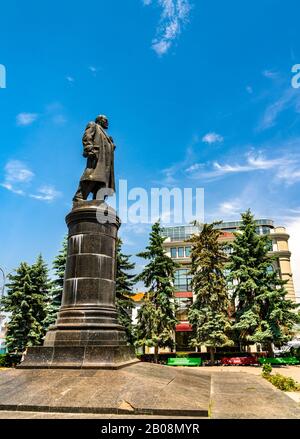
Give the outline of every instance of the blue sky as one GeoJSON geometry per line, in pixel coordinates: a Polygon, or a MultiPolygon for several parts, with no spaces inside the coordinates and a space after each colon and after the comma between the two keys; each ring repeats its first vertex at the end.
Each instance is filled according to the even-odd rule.
{"type": "MultiPolygon", "coordinates": [[[[116,143],[116,178],[127,179],[129,187],[205,187],[205,219],[239,219],[239,213],[250,207],[257,216],[273,218],[278,225],[285,225],[290,232],[295,278],[300,292],[299,246],[300,232],[300,203],[299,196],[300,174],[300,89],[291,88],[292,65],[300,63],[299,13],[300,5],[298,0],[189,0],[104,0],[80,2],[36,1],[23,2],[12,0],[1,5],[0,28],[0,63],[6,67],[6,89],[0,89],[0,162],[1,232],[0,265],[8,271],[17,266],[22,260],[33,261],[40,251],[49,263],[59,249],[66,228],[64,220],[84,166],[84,160],[81,156],[81,139],[85,125],[99,113],[107,114],[110,120],[110,132],[116,143]]],[[[123,226],[121,232],[127,252],[133,254],[141,250],[146,243],[149,226],[123,226]]]]}

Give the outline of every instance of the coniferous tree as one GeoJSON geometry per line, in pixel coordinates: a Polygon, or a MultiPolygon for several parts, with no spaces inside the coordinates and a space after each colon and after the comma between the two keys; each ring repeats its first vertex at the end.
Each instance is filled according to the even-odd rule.
{"type": "Polygon", "coordinates": [[[49,292],[51,287],[51,283],[48,276],[48,268],[40,253],[35,263],[31,267],[32,273],[31,277],[33,286],[33,294],[31,299],[32,311],[33,315],[37,322],[41,325],[42,329],[41,331],[38,331],[39,335],[37,344],[41,344],[47,328],[46,322],[48,311],[48,302],[49,292]]]}
{"type": "Polygon", "coordinates": [[[22,353],[28,346],[32,346],[40,344],[44,335],[43,320],[44,315],[43,308],[43,301],[40,293],[42,265],[43,263],[41,259],[38,259],[37,263],[30,267],[27,263],[21,263],[19,267],[15,270],[15,274],[8,274],[7,295],[1,300],[1,309],[8,314],[9,320],[8,320],[6,336],[6,344],[9,353],[22,353]]]}
{"type": "Polygon", "coordinates": [[[261,343],[266,345],[270,355],[273,355],[272,343],[280,344],[290,339],[294,324],[300,321],[296,310],[298,306],[290,300],[286,299],[287,292],[285,288],[286,282],[282,280],[274,266],[275,258],[269,255],[271,241],[268,235],[259,235],[256,231],[256,224],[250,209],[242,215],[242,224],[239,231],[235,233],[235,239],[231,246],[233,250],[227,267],[229,271],[228,279],[235,303],[235,322],[234,329],[238,340],[243,346],[255,343],[261,343]]]}
{"type": "Polygon", "coordinates": [[[177,320],[175,314],[176,310],[173,297],[174,295],[174,275],[177,265],[171,258],[167,256],[163,247],[164,239],[161,234],[161,229],[159,221],[152,226],[152,230],[150,234],[149,244],[144,252],[139,253],[138,256],[149,261],[149,262],[140,274],[136,277],[136,281],[143,281],[145,286],[149,289],[146,293],[144,298],[144,302],[139,311],[137,316],[138,320],[136,330],[137,346],[143,346],[154,347],[155,351],[155,363],[158,359],[158,351],[159,347],[168,347],[173,348],[174,344],[174,333],[177,320]]]}
{"type": "Polygon", "coordinates": [[[204,224],[200,234],[194,235],[188,240],[192,243],[191,256],[191,270],[192,280],[191,284],[196,297],[193,304],[189,310],[188,319],[193,328],[194,336],[191,341],[191,345],[197,347],[204,345],[209,349],[211,364],[214,364],[214,356],[216,348],[234,344],[229,336],[231,328],[229,313],[230,302],[228,296],[224,271],[224,266],[226,259],[226,254],[224,253],[223,246],[218,240],[221,232],[214,227],[217,223],[211,224],[204,224]]]}
{"type": "Polygon", "coordinates": [[[47,317],[45,321],[46,328],[55,323],[59,309],[61,305],[62,299],[63,289],[65,272],[67,256],[67,249],[68,241],[66,236],[62,243],[62,247],[58,254],[55,258],[52,265],[54,270],[55,276],[54,280],[52,282],[51,287],[49,292],[47,317]]]}
{"type": "Polygon", "coordinates": [[[133,293],[132,290],[134,282],[135,275],[128,273],[135,268],[135,264],[130,261],[130,256],[122,253],[122,241],[118,237],[117,241],[116,258],[116,305],[118,316],[119,323],[125,327],[127,339],[130,344],[134,344],[134,338],[131,315],[130,314],[134,306],[132,298],[133,293]]]}

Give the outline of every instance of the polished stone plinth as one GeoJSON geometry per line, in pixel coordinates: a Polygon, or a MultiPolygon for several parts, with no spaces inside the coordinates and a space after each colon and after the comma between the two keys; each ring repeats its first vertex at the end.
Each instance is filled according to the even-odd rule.
{"type": "Polygon", "coordinates": [[[207,417],[208,413],[211,387],[209,374],[198,374],[190,370],[184,370],[165,366],[146,363],[140,363],[117,370],[44,370],[16,370],[0,371],[0,411],[30,411],[41,412],[103,414],[185,416],[207,417]]]}
{"type": "Polygon", "coordinates": [[[26,357],[19,367],[28,368],[120,368],[137,361],[133,348],[127,346],[125,330],[118,322],[115,304],[116,241],[120,222],[114,210],[104,202],[94,200],[75,203],[71,212],[67,215],[66,220],[68,227],[68,248],[62,305],[59,311],[56,323],[46,334],[43,347],[28,348],[26,357]]]}

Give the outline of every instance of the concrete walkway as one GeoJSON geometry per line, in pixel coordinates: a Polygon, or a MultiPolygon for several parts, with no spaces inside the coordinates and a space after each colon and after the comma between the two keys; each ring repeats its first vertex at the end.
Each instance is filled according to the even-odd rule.
{"type": "MultiPolygon", "coordinates": [[[[30,370],[14,370],[0,371],[0,418],[58,418],[62,419],[85,418],[111,419],[140,418],[175,418],[190,417],[222,419],[300,419],[300,405],[260,376],[262,368],[250,367],[218,367],[178,368],[142,363],[117,371],[30,370]]],[[[296,365],[280,369],[280,373],[297,378],[300,370],[296,365]]]]}

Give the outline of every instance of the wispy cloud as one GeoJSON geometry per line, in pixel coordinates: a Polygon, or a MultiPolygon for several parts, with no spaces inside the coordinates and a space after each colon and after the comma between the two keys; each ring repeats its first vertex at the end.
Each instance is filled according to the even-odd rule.
{"type": "Polygon", "coordinates": [[[98,68],[92,65],[91,64],[88,68],[90,72],[91,72],[93,76],[97,76],[97,72],[100,70],[98,68]]]}
{"type": "Polygon", "coordinates": [[[75,81],[74,77],[67,75],[65,79],[70,83],[71,83],[71,84],[75,82],[75,81]]]}
{"type": "Polygon", "coordinates": [[[211,133],[207,133],[202,139],[202,142],[209,144],[220,143],[222,143],[224,139],[222,136],[214,132],[209,132],[211,133]]]}
{"type": "Polygon", "coordinates": [[[38,114],[36,113],[32,113],[22,112],[17,115],[16,120],[18,126],[24,126],[31,125],[33,122],[37,120],[38,116],[38,114]]]}
{"type": "Polygon", "coordinates": [[[265,69],[262,73],[263,76],[269,79],[276,79],[280,77],[278,76],[280,76],[278,71],[269,69],[265,69]]]}
{"type": "Polygon", "coordinates": [[[37,194],[30,194],[29,196],[32,198],[42,201],[52,201],[61,196],[61,193],[58,191],[52,186],[44,186],[39,189],[38,188],[37,194]]]}
{"type": "Polygon", "coordinates": [[[24,162],[17,160],[11,160],[5,165],[4,172],[4,181],[0,185],[1,186],[11,192],[18,195],[27,196],[40,200],[45,201],[52,201],[61,195],[53,186],[42,186],[37,192],[37,194],[28,194],[27,191],[36,175],[34,173],[24,162]]]}
{"type": "Polygon", "coordinates": [[[21,186],[23,186],[30,182],[34,178],[34,174],[23,162],[16,160],[11,160],[5,165],[4,172],[4,180],[1,184],[1,186],[10,191],[16,194],[21,195],[25,194],[21,186]]]}
{"type": "Polygon", "coordinates": [[[156,33],[156,37],[152,41],[152,49],[160,56],[166,54],[174,42],[181,33],[184,26],[188,21],[191,9],[191,5],[189,0],[143,0],[144,5],[147,6],[155,2],[160,6],[162,10],[158,27],[156,33]]]}
{"type": "Polygon", "coordinates": [[[208,181],[230,175],[242,173],[246,173],[258,171],[273,171],[276,179],[284,182],[288,185],[290,185],[300,181],[300,157],[295,155],[291,156],[282,156],[274,158],[266,158],[260,151],[256,155],[252,152],[246,154],[246,160],[242,163],[235,163],[231,164],[227,163],[223,164],[216,162],[214,162],[209,170],[206,166],[200,163],[195,163],[185,170],[193,178],[201,178],[208,181]]]}
{"type": "Polygon", "coordinates": [[[294,108],[299,113],[300,99],[299,93],[291,87],[289,87],[283,92],[281,96],[272,103],[267,106],[257,128],[259,132],[271,128],[275,125],[280,114],[290,108],[294,108]]]}
{"type": "Polygon", "coordinates": [[[246,90],[248,94],[253,94],[253,87],[249,85],[247,87],[246,85],[246,90]]]}
{"type": "Polygon", "coordinates": [[[218,211],[220,214],[222,218],[230,216],[232,218],[239,215],[242,211],[243,207],[243,205],[240,200],[241,199],[235,198],[237,199],[232,199],[224,201],[219,204],[218,211]]]}

